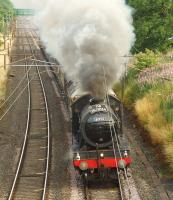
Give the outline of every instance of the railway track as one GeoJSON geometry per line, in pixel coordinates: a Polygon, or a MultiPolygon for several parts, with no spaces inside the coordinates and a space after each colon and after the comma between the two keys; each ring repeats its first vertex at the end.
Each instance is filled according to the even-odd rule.
{"type": "MultiPolygon", "coordinates": [[[[120,176],[117,180],[114,179],[105,183],[106,180],[92,181],[94,182],[87,183],[79,176],[81,175],[77,175],[75,178],[77,179],[78,195],[79,196],[72,197],[72,199],[75,198],[75,200],[79,199],[90,200],[115,200],[113,199],[122,200],[127,200],[131,199],[129,197],[128,189],[126,189],[126,194],[124,194],[124,191],[122,191],[121,185],[120,185],[122,181],[120,176]]],[[[59,90],[62,91],[61,84],[62,83],[58,82],[58,78],[54,72],[55,68],[51,67],[51,71],[52,71],[56,79],[59,90]]],[[[64,107],[68,106],[66,104],[65,97],[64,99],[64,107]]],[[[47,58],[46,59],[47,62],[52,61],[47,58]]],[[[68,112],[67,109],[64,109],[65,112],[68,112]]],[[[119,172],[118,170],[117,173],[121,174],[120,170],[119,172]]],[[[57,61],[53,61],[54,63],[57,61]]],[[[43,56],[46,57],[46,55],[43,56]]],[[[136,200],[136,199],[137,198],[133,199],[136,200]]],[[[59,64],[58,62],[57,65],[59,64]]]]}
{"type": "Polygon", "coordinates": [[[121,196],[120,190],[119,187],[118,182],[114,181],[105,183],[104,180],[102,183],[101,181],[97,183],[95,182],[88,184],[88,186],[85,186],[85,199],[88,200],[113,200],[115,199],[120,200],[124,199],[121,196]]]}
{"type": "MultiPolygon", "coordinates": [[[[49,165],[50,155],[50,124],[48,104],[44,86],[42,78],[42,73],[46,71],[40,71],[39,67],[40,61],[38,60],[45,60],[44,55],[42,55],[40,48],[38,44],[39,38],[31,23],[26,20],[24,25],[24,18],[19,21],[19,26],[17,30],[20,44],[20,48],[16,55],[21,55],[20,59],[25,59],[25,71],[27,79],[28,102],[27,115],[27,120],[25,133],[24,140],[22,148],[20,155],[15,177],[9,195],[8,199],[35,199],[33,200],[41,199],[45,199],[46,195],[48,176],[49,165]],[[33,58],[31,59],[28,62],[28,58],[33,58]]],[[[121,189],[120,181],[113,180],[112,182],[100,182],[100,181],[82,185],[84,199],[89,200],[109,200],[117,199],[121,200],[124,199],[128,199],[123,197],[121,189]]]]}
{"type": "Polygon", "coordinates": [[[26,127],[24,138],[20,153],[18,164],[16,170],[16,172],[11,189],[9,193],[8,200],[15,199],[19,200],[28,199],[42,199],[42,200],[46,198],[46,191],[47,187],[49,166],[50,156],[50,124],[48,104],[44,86],[41,74],[36,62],[27,61],[27,55],[30,54],[34,59],[35,57],[34,53],[37,49],[33,39],[30,35],[31,27],[27,27],[29,24],[29,22],[19,19],[18,29],[18,37],[20,37],[20,50],[22,55],[23,53],[26,66],[27,82],[28,99],[27,118],[26,127]],[[31,67],[29,66],[34,63],[37,66],[29,68],[31,67]]]}
{"type": "MultiPolygon", "coordinates": [[[[22,87],[17,90],[16,93],[20,92],[26,84],[28,94],[27,123],[24,121],[26,125],[25,136],[24,142],[20,154],[20,158],[18,162],[18,166],[16,171],[16,175],[14,179],[8,199],[34,199],[34,200],[46,198],[47,183],[49,164],[49,154],[50,148],[49,144],[50,140],[50,123],[48,105],[43,82],[42,79],[42,74],[45,71],[40,71],[39,66],[40,62],[35,59],[41,60],[45,59],[40,50],[37,46],[39,42],[39,39],[34,27],[32,25],[29,20],[25,19],[25,22],[23,18],[18,20],[19,22],[17,31],[17,35],[19,47],[13,55],[13,58],[17,58],[14,60],[18,60],[20,59],[25,61],[25,72],[27,79],[27,83],[25,81],[22,87]],[[34,60],[28,60],[28,58],[32,58],[34,60]],[[31,64],[33,66],[30,68],[31,64]]],[[[123,199],[120,194],[119,185],[118,181],[106,183],[97,182],[96,184],[90,182],[87,187],[79,181],[80,182],[78,186],[79,191],[83,193],[81,198],[76,198],[72,200],[80,199],[95,200],[104,200],[123,199]]],[[[132,196],[130,199],[133,200],[139,199],[132,196]]],[[[162,199],[166,197],[165,192],[163,193],[162,199]]],[[[148,169],[148,165],[145,164],[144,159],[142,161],[148,169]]],[[[159,186],[159,182],[156,185],[157,188],[159,186]]],[[[154,173],[151,171],[151,175],[154,173]]],[[[138,155],[141,157],[141,154],[138,155]]]]}
{"type": "Polygon", "coordinates": [[[77,196],[74,191],[73,193],[73,197],[72,195],[71,200],[116,200],[114,199],[121,200],[140,200],[139,196],[136,196],[134,191],[132,187],[130,192],[126,181],[124,178],[124,174],[120,172],[120,179],[122,180],[118,180],[118,178],[107,179],[106,177],[102,179],[100,179],[96,178],[88,181],[76,172],[75,178],[77,187],[77,196]]]}

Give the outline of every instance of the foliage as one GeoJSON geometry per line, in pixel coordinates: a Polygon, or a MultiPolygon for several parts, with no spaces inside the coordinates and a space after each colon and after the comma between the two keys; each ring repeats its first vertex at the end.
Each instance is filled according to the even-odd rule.
{"type": "MultiPolygon", "coordinates": [[[[163,101],[163,99],[162,95],[159,95],[160,88],[158,83],[158,87],[153,88],[142,98],[137,100],[135,104],[135,111],[141,123],[145,128],[148,132],[151,139],[151,142],[155,145],[161,145],[165,144],[169,142],[173,142],[173,138],[169,136],[171,136],[173,129],[173,127],[172,122],[167,121],[163,112],[166,111],[165,109],[161,108],[161,105],[163,101]]],[[[164,85],[168,84],[169,83],[164,83],[164,85]]],[[[167,114],[169,112],[167,109],[167,114]]]]}
{"type": "Polygon", "coordinates": [[[3,19],[5,19],[5,21],[8,21],[11,15],[12,17],[13,13],[13,6],[11,2],[9,1],[11,0],[0,0],[0,32],[4,31],[2,30],[3,28],[3,19]]]}
{"type": "MultiPolygon", "coordinates": [[[[164,157],[166,163],[168,167],[167,171],[173,171],[173,85],[171,81],[162,79],[155,81],[157,82],[151,83],[149,82],[142,85],[139,80],[139,74],[141,71],[158,63],[161,55],[155,53],[147,50],[146,53],[141,53],[136,55],[135,58],[136,59],[133,65],[129,67],[128,72],[126,79],[125,89],[123,101],[127,108],[131,109],[135,114],[138,118],[142,126],[148,131],[148,135],[151,143],[157,147],[164,157]]],[[[119,97],[121,98],[121,89],[120,85],[116,85],[114,89],[119,97]]],[[[150,73],[148,76],[150,77],[150,73]]]]}
{"type": "Polygon", "coordinates": [[[171,84],[170,82],[166,82],[166,84],[162,84],[160,87],[161,92],[162,96],[162,100],[160,105],[160,109],[161,109],[165,118],[168,123],[172,123],[173,125],[173,91],[172,93],[173,89],[173,85],[171,81],[171,84]]]}
{"type": "Polygon", "coordinates": [[[158,62],[159,57],[157,53],[155,53],[152,51],[148,49],[146,49],[144,54],[143,52],[142,54],[142,52],[138,54],[135,55],[136,59],[136,61],[135,65],[138,69],[143,70],[141,69],[151,67],[153,66],[159,63],[158,62]]]}
{"type": "Polygon", "coordinates": [[[170,39],[169,41],[168,38],[173,36],[173,14],[172,16],[173,10],[173,0],[156,0],[158,1],[152,0],[128,0],[129,5],[131,5],[134,9],[134,23],[136,35],[137,38],[136,41],[134,52],[144,51],[147,48],[153,50],[166,51],[173,43],[170,39]]]}
{"type": "MultiPolygon", "coordinates": [[[[134,64],[132,67],[129,67],[125,83],[124,98],[123,102],[124,100],[125,105],[129,107],[133,107],[134,102],[138,99],[141,98],[151,89],[152,85],[148,83],[141,85],[138,82],[138,75],[143,69],[151,67],[157,64],[158,64],[159,56],[159,54],[147,49],[146,49],[145,53],[140,53],[135,55],[135,59],[134,64]]],[[[116,86],[115,84],[115,90],[116,92],[119,96],[121,98],[119,94],[121,94],[121,89],[120,84],[119,82],[116,86]]]]}
{"type": "Polygon", "coordinates": [[[173,84],[170,82],[166,81],[162,81],[157,84],[151,88],[148,93],[146,93],[144,97],[136,100],[135,105],[135,112],[139,119],[141,123],[148,132],[150,138],[153,145],[154,145],[161,150],[160,151],[165,158],[165,162],[168,164],[169,168],[168,167],[168,172],[171,171],[173,172],[173,121],[173,98],[172,94],[173,88],[173,84]]]}
{"type": "Polygon", "coordinates": [[[168,100],[170,101],[164,101],[161,106],[161,108],[163,111],[163,113],[168,123],[173,123],[173,99],[168,100]]]}
{"type": "Polygon", "coordinates": [[[5,98],[6,89],[7,75],[7,70],[5,70],[1,65],[0,67],[0,104],[5,98]]]}

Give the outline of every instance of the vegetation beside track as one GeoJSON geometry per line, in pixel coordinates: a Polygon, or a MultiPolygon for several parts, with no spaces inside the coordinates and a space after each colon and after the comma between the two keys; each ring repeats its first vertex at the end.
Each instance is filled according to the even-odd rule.
{"type": "Polygon", "coordinates": [[[128,4],[134,8],[134,24],[135,28],[136,38],[135,48],[133,48],[133,52],[145,51],[146,48],[153,50],[166,51],[173,45],[173,41],[168,39],[168,38],[173,37],[172,27],[173,21],[173,0],[159,0],[155,1],[151,0],[127,0],[128,4]]]}
{"type": "Polygon", "coordinates": [[[14,12],[13,7],[13,6],[10,0],[0,0],[0,32],[3,32],[4,30],[3,31],[4,27],[4,23],[9,20],[9,17],[13,15],[14,12]]]}
{"type": "MultiPolygon", "coordinates": [[[[0,47],[1,53],[3,54],[3,45],[4,47],[3,40],[3,34],[6,34],[7,28],[6,24],[10,21],[12,17],[14,12],[13,10],[13,6],[10,0],[0,0],[0,47]]],[[[0,102],[4,100],[5,96],[6,87],[6,83],[8,70],[5,70],[3,65],[4,63],[3,59],[5,58],[1,54],[0,59],[0,102]]]]}
{"type": "MultiPolygon", "coordinates": [[[[150,141],[160,153],[161,152],[160,156],[164,157],[164,159],[169,166],[169,171],[173,171],[173,78],[173,73],[171,76],[171,71],[173,71],[173,60],[171,56],[165,57],[159,53],[155,53],[149,50],[146,50],[145,53],[140,53],[135,56],[133,63],[129,66],[127,75],[125,83],[124,95],[123,100],[126,107],[134,112],[141,124],[147,131],[150,141]]],[[[121,87],[118,83],[114,89],[121,99],[121,87]]]]}
{"type": "MultiPolygon", "coordinates": [[[[132,50],[133,53],[139,53],[134,56],[133,64],[130,64],[126,79],[124,96],[123,100],[126,107],[132,110],[138,118],[142,126],[146,129],[151,142],[156,148],[169,166],[169,170],[173,172],[173,74],[171,75],[173,71],[173,52],[170,53],[170,56],[163,56],[163,54],[156,52],[158,51],[165,53],[173,47],[172,33],[173,15],[172,17],[173,7],[173,0],[161,0],[153,2],[149,0],[127,0],[127,3],[135,9],[133,15],[136,37],[135,47],[132,50]],[[151,50],[145,50],[146,48],[151,50]]],[[[117,83],[115,90],[121,99],[121,86],[117,83]]]]}
{"type": "Polygon", "coordinates": [[[6,87],[7,75],[7,71],[2,68],[4,67],[0,67],[0,104],[5,98],[6,87]]]}

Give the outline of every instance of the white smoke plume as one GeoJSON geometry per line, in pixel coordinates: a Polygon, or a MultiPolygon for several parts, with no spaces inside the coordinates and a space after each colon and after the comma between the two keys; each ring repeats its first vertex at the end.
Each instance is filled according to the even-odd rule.
{"type": "Polygon", "coordinates": [[[130,50],[135,40],[134,29],[132,25],[132,9],[125,4],[125,0],[49,0],[44,8],[38,16],[38,21],[41,37],[44,42],[48,52],[59,61],[68,77],[80,83],[82,89],[91,93],[98,98],[105,96],[104,90],[105,76],[106,74],[107,86],[109,90],[113,85],[121,76],[124,72],[125,68],[125,64],[128,60],[124,56],[129,55],[130,50]]]}

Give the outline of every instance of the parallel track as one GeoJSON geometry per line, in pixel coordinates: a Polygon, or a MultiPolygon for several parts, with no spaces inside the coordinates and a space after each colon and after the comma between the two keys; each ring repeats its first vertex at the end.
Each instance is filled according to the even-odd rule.
{"type": "MultiPolygon", "coordinates": [[[[27,117],[26,128],[23,143],[20,154],[15,176],[13,182],[9,195],[8,200],[15,199],[19,200],[30,199],[38,200],[40,199],[44,200],[46,197],[46,191],[47,187],[49,166],[50,156],[50,125],[49,112],[46,94],[40,71],[38,66],[32,68],[28,71],[29,65],[33,63],[31,63],[25,60],[27,74],[28,88],[28,100],[27,117]]],[[[27,18],[24,22],[22,18],[19,25],[26,28],[20,28],[18,37],[22,36],[21,43],[22,48],[24,52],[24,59],[27,59],[28,50],[32,56],[35,57],[33,47],[35,46],[33,38],[30,38],[28,34],[32,29],[29,27],[27,27],[27,18]]]]}

